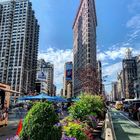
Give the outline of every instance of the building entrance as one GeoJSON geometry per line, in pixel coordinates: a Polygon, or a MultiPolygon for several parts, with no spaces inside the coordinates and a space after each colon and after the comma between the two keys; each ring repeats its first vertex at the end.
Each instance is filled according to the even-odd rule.
{"type": "Polygon", "coordinates": [[[0,89],[0,109],[3,109],[4,107],[5,95],[5,91],[0,89]]]}

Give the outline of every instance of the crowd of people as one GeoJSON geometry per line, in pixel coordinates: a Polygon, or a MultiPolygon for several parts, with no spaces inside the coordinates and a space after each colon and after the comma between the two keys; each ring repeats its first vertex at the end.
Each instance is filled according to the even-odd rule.
{"type": "MultiPolygon", "coordinates": [[[[23,102],[25,103],[21,103],[17,104],[8,111],[10,112],[14,112],[15,117],[14,115],[14,117],[19,118],[24,118],[24,117],[26,114],[30,109],[34,103],[35,102],[23,102]]],[[[69,108],[72,104],[71,102],[65,103],[61,103],[55,102],[52,104],[55,111],[58,115],[60,119],[61,119],[68,115],[68,106],[69,108]]]]}
{"type": "Polygon", "coordinates": [[[70,102],[66,103],[53,103],[53,108],[54,106],[55,111],[59,116],[61,119],[67,116],[68,114],[68,108],[73,104],[70,102]]]}

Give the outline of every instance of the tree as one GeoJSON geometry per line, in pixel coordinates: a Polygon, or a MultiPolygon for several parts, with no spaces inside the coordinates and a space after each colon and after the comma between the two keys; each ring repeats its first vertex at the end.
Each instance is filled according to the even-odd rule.
{"type": "Polygon", "coordinates": [[[71,115],[74,119],[77,119],[84,120],[86,115],[96,114],[100,114],[104,108],[104,105],[103,100],[101,96],[86,94],[81,96],[79,101],[75,102],[74,105],[69,108],[69,111],[71,115]]]}
{"type": "Polygon", "coordinates": [[[98,74],[96,68],[92,67],[94,66],[88,65],[85,67],[84,67],[77,69],[75,76],[76,80],[77,78],[80,83],[78,87],[77,86],[75,90],[78,89],[82,89],[83,93],[84,92],[95,94],[99,94],[99,85],[98,74]]]}

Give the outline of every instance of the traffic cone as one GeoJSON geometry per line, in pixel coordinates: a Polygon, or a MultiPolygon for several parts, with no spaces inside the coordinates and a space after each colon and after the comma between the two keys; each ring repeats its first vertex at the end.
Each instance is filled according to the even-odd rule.
{"type": "Polygon", "coordinates": [[[19,137],[21,130],[22,132],[22,119],[20,119],[17,130],[16,135],[18,135],[19,137]]]}

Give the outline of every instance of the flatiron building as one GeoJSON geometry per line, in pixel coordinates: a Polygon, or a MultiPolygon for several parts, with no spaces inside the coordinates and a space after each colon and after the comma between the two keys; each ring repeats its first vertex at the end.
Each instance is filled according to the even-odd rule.
{"type": "MultiPolygon", "coordinates": [[[[95,73],[92,71],[96,71],[96,61],[97,63],[96,56],[96,29],[97,23],[95,5],[95,1],[93,0],[81,0],[80,3],[75,19],[73,26],[73,50],[74,65],[73,76],[74,81],[73,82],[73,89],[74,95],[77,95],[84,91],[87,89],[89,90],[86,90],[92,93],[94,92],[92,87],[94,87],[90,85],[89,87],[90,81],[91,80],[86,81],[86,79],[89,77],[87,73],[89,72],[91,74],[95,73]],[[89,70],[88,70],[87,66],[90,67],[89,70]],[[86,76],[87,76],[87,78],[86,77],[84,81],[84,77],[86,76]],[[84,72],[85,70],[85,74],[84,72]],[[81,76],[80,74],[81,72],[81,76]]],[[[94,78],[94,76],[91,76],[91,78],[94,78]]]]}

